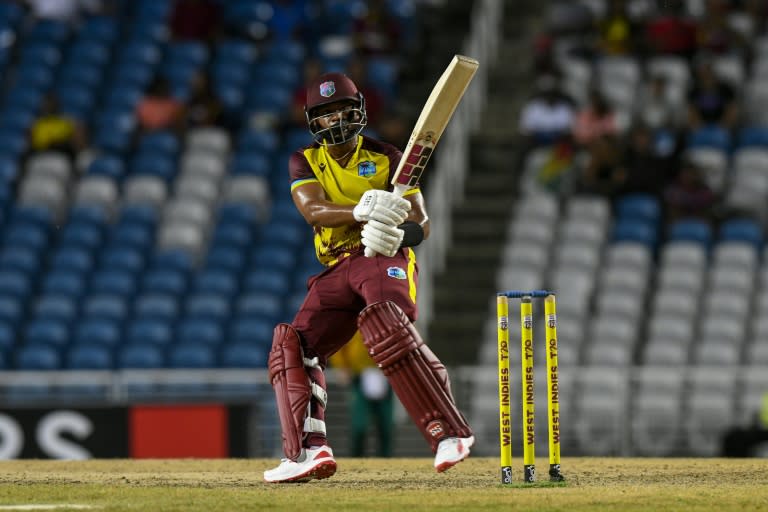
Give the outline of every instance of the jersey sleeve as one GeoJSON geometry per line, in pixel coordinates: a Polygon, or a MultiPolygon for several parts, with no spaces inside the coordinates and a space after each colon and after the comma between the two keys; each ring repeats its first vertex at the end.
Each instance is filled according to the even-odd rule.
{"type": "Polygon", "coordinates": [[[289,157],[289,178],[291,190],[304,184],[318,181],[306,157],[302,151],[296,151],[289,157]]]}

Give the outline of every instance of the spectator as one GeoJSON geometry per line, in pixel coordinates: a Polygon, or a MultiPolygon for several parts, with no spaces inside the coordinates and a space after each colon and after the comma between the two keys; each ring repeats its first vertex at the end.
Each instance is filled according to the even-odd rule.
{"type": "Polygon", "coordinates": [[[184,105],[171,95],[168,81],[161,77],[156,77],[149,86],[145,95],[139,102],[136,110],[139,127],[145,131],[164,130],[170,129],[178,131],[183,130],[184,118],[184,105]]]}
{"type": "Polygon", "coordinates": [[[519,129],[528,148],[554,143],[562,138],[570,135],[574,121],[575,109],[573,101],[559,89],[556,76],[546,74],[537,79],[537,92],[523,107],[519,123],[519,129]]]}
{"type": "Polygon", "coordinates": [[[726,1],[722,0],[708,0],[704,16],[699,22],[697,28],[697,45],[700,50],[716,54],[725,54],[737,50],[745,49],[746,46],[740,34],[734,30],[729,24],[730,7],[726,1]]]}
{"type": "Polygon", "coordinates": [[[597,23],[598,41],[598,49],[601,54],[606,55],[629,55],[634,53],[635,41],[637,33],[637,29],[627,13],[626,0],[611,0],[608,9],[606,16],[597,23]]]}
{"type": "Polygon", "coordinates": [[[689,116],[689,128],[697,128],[706,124],[718,124],[727,129],[734,129],[738,120],[738,108],[736,94],[732,87],[718,78],[710,62],[703,60],[696,65],[693,83],[687,95],[689,116]]]}
{"type": "Polygon", "coordinates": [[[218,37],[221,15],[219,3],[212,0],[176,0],[170,16],[170,26],[172,37],[177,40],[196,40],[211,43],[218,37]]]}
{"type": "Polygon", "coordinates": [[[685,6],[683,0],[658,0],[660,14],[650,19],[646,25],[645,34],[647,50],[652,54],[669,55],[675,55],[690,59],[694,54],[697,48],[696,33],[696,24],[685,15],[685,6]]]}
{"type": "Polygon", "coordinates": [[[617,189],[617,195],[640,193],[650,194],[660,198],[666,183],[669,182],[671,170],[672,158],[660,156],[655,150],[653,133],[647,126],[637,125],[630,131],[628,143],[616,171],[617,189]]]}
{"type": "Polygon", "coordinates": [[[385,0],[372,0],[367,3],[365,14],[355,19],[352,28],[353,43],[356,51],[366,56],[371,55],[386,55],[397,56],[402,48],[402,31],[398,20],[390,13],[385,0]]]}
{"type": "Polygon", "coordinates": [[[43,19],[57,21],[72,25],[78,23],[82,14],[92,14],[100,12],[104,9],[102,0],[25,0],[33,17],[39,20],[43,19]]]}
{"type": "Polygon", "coordinates": [[[667,222],[672,222],[684,218],[699,218],[711,222],[716,199],[715,194],[710,186],[706,183],[702,171],[692,162],[685,160],[682,165],[675,180],[665,188],[663,197],[665,206],[667,222]]]}
{"type": "Polygon", "coordinates": [[[587,145],[596,140],[604,136],[613,136],[618,134],[618,127],[615,113],[608,103],[606,99],[600,91],[596,89],[592,89],[589,94],[589,100],[588,105],[579,111],[576,116],[573,126],[573,136],[576,142],[581,145],[587,145]]]}
{"type": "Polygon", "coordinates": [[[612,200],[621,189],[624,179],[624,173],[621,167],[620,139],[611,135],[602,135],[591,140],[586,149],[586,160],[583,167],[579,183],[577,183],[577,191],[581,193],[600,195],[612,200]]]}
{"type": "Polygon", "coordinates": [[[213,90],[208,73],[201,71],[194,76],[192,82],[190,95],[186,105],[186,123],[188,127],[207,126],[224,126],[225,123],[223,106],[213,90]]]}
{"type": "Polygon", "coordinates": [[[649,80],[642,85],[639,94],[637,117],[641,123],[653,129],[666,128],[676,130],[680,127],[685,104],[684,93],[684,87],[680,86],[676,88],[670,85],[665,77],[661,74],[651,76],[649,80]]]}
{"type": "Polygon", "coordinates": [[[30,147],[33,152],[46,151],[59,151],[66,154],[73,159],[78,152],[86,147],[86,138],[84,128],[73,118],[60,111],[58,99],[55,95],[51,94],[44,98],[40,114],[30,128],[30,147]]]}
{"type": "Polygon", "coordinates": [[[377,437],[376,456],[381,457],[391,457],[394,426],[394,400],[392,390],[384,376],[371,359],[358,331],[349,343],[344,346],[330,358],[330,363],[341,371],[342,379],[350,385],[351,395],[349,402],[349,415],[351,435],[351,456],[362,457],[366,455],[366,439],[371,426],[375,426],[377,437]]]}

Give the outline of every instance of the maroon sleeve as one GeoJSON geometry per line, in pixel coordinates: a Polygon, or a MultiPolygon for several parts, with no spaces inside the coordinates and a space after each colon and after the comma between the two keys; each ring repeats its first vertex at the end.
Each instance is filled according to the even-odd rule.
{"type": "Polygon", "coordinates": [[[303,152],[299,150],[291,154],[289,161],[289,181],[291,184],[296,181],[309,178],[314,178],[315,176],[313,171],[303,152]]]}

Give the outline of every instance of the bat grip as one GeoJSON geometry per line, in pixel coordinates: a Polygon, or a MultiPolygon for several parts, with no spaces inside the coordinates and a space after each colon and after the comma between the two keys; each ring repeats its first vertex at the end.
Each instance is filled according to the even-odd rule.
{"type": "MultiPolygon", "coordinates": [[[[410,187],[406,185],[398,184],[400,183],[395,183],[394,186],[393,193],[399,197],[403,197],[405,193],[410,187]]],[[[365,256],[370,258],[375,257],[377,253],[371,249],[366,247],[364,251],[365,256]]]]}

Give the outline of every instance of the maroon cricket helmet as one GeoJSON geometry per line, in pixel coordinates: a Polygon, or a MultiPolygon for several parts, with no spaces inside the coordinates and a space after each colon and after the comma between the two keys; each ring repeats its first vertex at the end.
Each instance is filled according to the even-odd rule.
{"type": "Polygon", "coordinates": [[[319,106],[339,101],[348,100],[357,102],[361,99],[361,94],[354,82],[348,77],[342,73],[336,72],[322,74],[308,85],[306,93],[306,110],[309,111],[319,106]]]}

